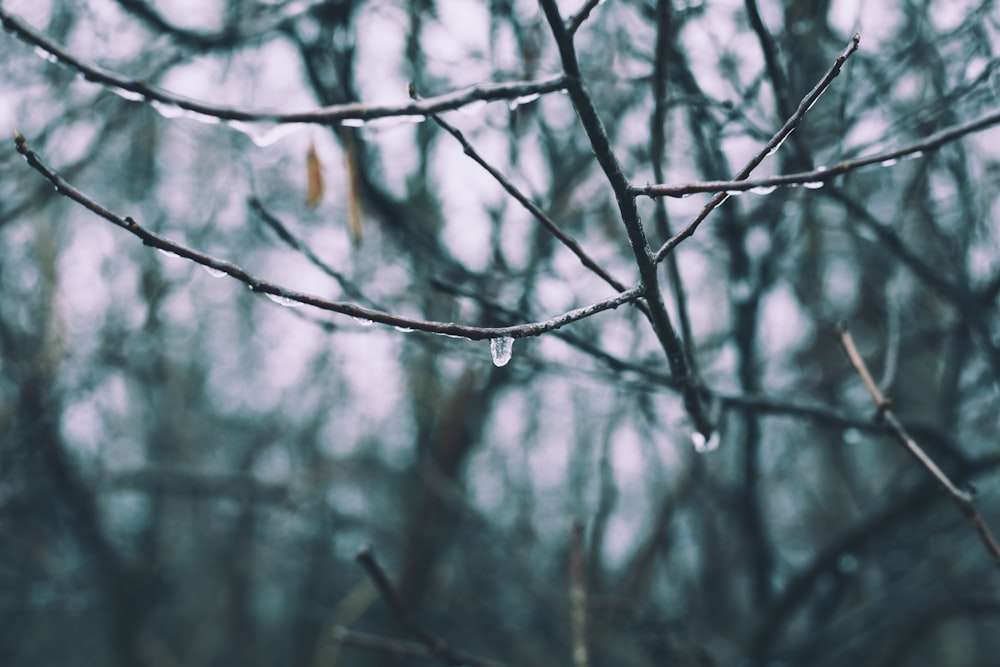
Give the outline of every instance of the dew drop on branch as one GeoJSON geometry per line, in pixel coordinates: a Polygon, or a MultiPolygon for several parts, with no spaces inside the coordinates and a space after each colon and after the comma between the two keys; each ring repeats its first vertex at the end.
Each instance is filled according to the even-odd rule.
{"type": "Polygon", "coordinates": [[[707,453],[717,449],[720,441],[719,431],[715,430],[708,439],[701,433],[695,430],[691,437],[694,448],[697,453],[707,453]]]}
{"type": "Polygon", "coordinates": [[[490,340],[490,347],[493,364],[497,367],[502,367],[509,363],[512,356],[512,350],[514,342],[514,338],[510,336],[505,336],[496,338],[490,340]]]}
{"type": "Polygon", "coordinates": [[[751,189],[750,188],[750,192],[759,195],[765,195],[773,193],[776,189],[777,186],[773,185],[767,186],[758,186],[751,189]]]}
{"type": "Polygon", "coordinates": [[[33,50],[36,55],[46,61],[54,64],[59,62],[59,58],[54,54],[48,51],[40,46],[36,46],[33,50]]]}
{"type": "Polygon", "coordinates": [[[219,278],[226,276],[226,272],[223,271],[210,266],[202,266],[212,277],[219,278]]]}
{"type": "Polygon", "coordinates": [[[298,307],[302,304],[290,298],[280,295],[270,293],[266,293],[267,298],[276,303],[285,307],[298,307]]]}
{"type": "Polygon", "coordinates": [[[128,101],[133,102],[142,102],[146,97],[141,93],[118,87],[109,87],[111,92],[128,101]]]}

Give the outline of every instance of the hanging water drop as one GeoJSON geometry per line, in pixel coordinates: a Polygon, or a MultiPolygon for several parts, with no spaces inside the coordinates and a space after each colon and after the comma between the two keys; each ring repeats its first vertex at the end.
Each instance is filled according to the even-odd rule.
{"type": "Polygon", "coordinates": [[[110,87],[111,92],[128,101],[133,102],[142,102],[146,97],[141,93],[117,87],[110,87]]]}
{"type": "Polygon", "coordinates": [[[288,297],[270,293],[266,293],[267,298],[276,303],[285,307],[298,307],[302,304],[288,297]]]}
{"type": "Polygon", "coordinates": [[[496,367],[503,367],[511,360],[514,338],[510,336],[503,336],[503,337],[491,339],[490,344],[491,355],[493,363],[496,367]]]}
{"type": "Polygon", "coordinates": [[[348,118],[341,121],[341,125],[345,127],[360,127],[364,126],[366,122],[364,119],[352,118],[348,118]]]}
{"type": "Polygon", "coordinates": [[[374,322],[368,319],[357,317],[353,317],[354,322],[359,325],[363,327],[369,327],[373,326],[374,322]]]}
{"type": "Polygon", "coordinates": [[[226,276],[226,272],[223,271],[210,266],[202,266],[212,277],[218,278],[226,276]]]}
{"type": "Polygon", "coordinates": [[[825,183],[822,181],[812,181],[803,183],[803,186],[807,189],[815,190],[819,189],[823,187],[825,183]]]}
{"type": "Polygon", "coordinates": [[[293,123],[271,124],[231,120],[226,123],[231,128],[248,136],[255,145],[262,148],[272,145],[287,136],[305,127],[303,123],[293,123]]]}
{"type": "Polygon", "coordinates": [[[899,161],[895,158],[891,158],[881,161],[880,165],[884,167],[890,167],[896,165],[899,161]]]}
{"type": "Polygon", "coordinates": [[[759,195],[765,195],[770,194],[776,190],[777,186],[773,185],[768,186],[758,186],[751,189],[750,192],[759,195]]]}
{"type": "Polygon", "coordinates": [[[508,103],[510,110],[513,111],[519,107],[533,102],[540,98],[540,93],[532,93],[526,95],[520,96],[508,103]]]}
{"type": "Polygon", "coordinates": [[[33,50],[36,55],[46,61],[53,64],[58,63],[59,59],[56,55],[37,45],[33,50]]]}
{"type": "Polygon", "coordinates": [[[167,119],[173,119],[182,116],[185,112],[179,106],[157,100],[150,101],[150,104],[161,116],[167,119]]]}
{"type": "Polygon", "coordinates": [[[695,451],[698,453],[707,453],[717,449],[720,441],[719,431],[716,430],[711,433],[710,437],[706,438],[701,432],[696,431],[691,436],[695,451]]]}

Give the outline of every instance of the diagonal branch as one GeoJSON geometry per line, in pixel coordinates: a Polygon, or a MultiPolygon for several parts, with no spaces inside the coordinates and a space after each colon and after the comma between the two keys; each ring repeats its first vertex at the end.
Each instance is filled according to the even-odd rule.
{"type": "MultiPolygon", "coordinates": [[[[856,33],[850,43],[837,58],[831,68],[815,87],[802,99],[796,111],[767,143],[734,178],[733,181],[745,181],[755,168],[769,155],[775,152],[798,126],[806,114],[839,74],[845,62],[859,48],[860,36],[856,33]]],[[[709,214],[729,197],[728,192],[718,192],[686,228],[664,243],[656,253],[654,259],[658,263],[678,245],[692,235],[709,214]]],[[[634,189],[633,194],[644,194],[634,189]]]]}
{"type": "Polygon", "coordinates": [[[79,72],[85,79],[104,86],[129,99],[165,105],[169,109],[187,113],[198,119],[227,121],[233,124],[250,122],[331,124],[346,121],[365,122],[381,118],[406,117],[421,119],[430,114],[459,108],[478,101],[494,101],[514,99],[522,96],[554,92],[565,87],[564,77],[556,76],[536,81],[521,81],[484,84],[404,104],[376,105],[357,103],[328,106],[306,111],[289,113],[266,110],[251,110],[210,104],[182,97],[150,85],[143,80],[126,77],[78,58],[33,29],[20,19],[0,6],[0,24],[22,41],[44,52],[46,56],[79,72]]]}
{"type": "Polygon", "coordinates": [[[633,188],[635,194],[651,197],[684,197],[691,194],[716,192],[726,196],[735,193],[767,189],[759,194],[767,194],[777,186],[808,185],[820,186],[836,177],[855,170],[875,165],[890,167],[902,159],[918,158],[964,136],[982,131],[1000,124],[1000,111],[995,111],[964,123],[957,124],[930,135],[924,139],[893,150],[840,162],[830,167],[822,167],[809,171],[751,180],[737,179],[726,181],[705,181],[679,185],[655,184],[633,188]]]}
{"type": "Polygon", "coordinates": [[[496,663],[454,649],[444,639],[433,634],[419,623],[405,608],[389,577],[378,562],[370,545],[365,545],[356,556],[357,562],[362,566],[401,625],[422,644],[432,656],[449,665],[471,665],[475,667],[495,667],[496,663]]]}
{"type": "Polygon", "coordinates": [[[931,474],[935,481],[949,496],[956,505],[963,516],[971,523],[987,551],[1000,568],[1000,547],[976,508],[969,493],[958,488],[908,433],[891,408],[891,400],[884,395],[872,377],[851,336],[845,325],[841,325],[838,332],[842,344],[851,362],[867,389],[878,411],[878,415],[896,439],[918,463],[922,467],[931,474]]]}
{"type": "Polygon", "coordinates": [[[76,202],[97,215],[138,237],[144,244],[189,260],[212,270],[223,273],[245,284],[255,293],[264,294],[281,305],[292,306],[299,304],[309,305],[322,310],[348,315],[362,320],[395,326],[401,329],[415,330],[475,340],[534,337],[554,330],[573,322],[636,300],[642,296],[642,286],[636,286],[606,299],[566,312],[546,320],[505,327],[480,327],[406,317],[351,303],[331,301],[313,295],[292,290],[261,279],[234,263],[216,258],[148,230],[130,217],[118,215],[66,181],[34,152],[21,134],[15,133],[16,150],[23,155],[30,166],[52,183],[58,193],[76,202]]]}

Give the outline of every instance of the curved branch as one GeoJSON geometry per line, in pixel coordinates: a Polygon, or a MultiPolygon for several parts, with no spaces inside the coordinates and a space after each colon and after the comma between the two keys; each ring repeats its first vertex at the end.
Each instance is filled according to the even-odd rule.
{"type": "Polygon", "coordinates": [[[259,278],[234,263],[216,258],[148,230],[128,216],[119,216],[64,180],[58,173],[46,165],[36,153],[28,147],[26,140],[21,134],[15,132],[15,145],[18,152],[24,156],[30,166],[52,183],[58,193],[78,203],[92,212],[141,239],[144,244],[189,260],[212,270],[224,273],[247,285],[253,292],[267,295],[281,305],[291,306],[301,304],[395,327],[476,340],[482,340],[506,337],[515,338],[535,337],[606,310],[613,309],[643,296],[643,287],[636,286],[603,300],[561,314],[545,320],[506,327],[480,327],[412,318],[393,314],[352,303],[332,301],[286,288],[259,278]]]}
{"type": "Polygon", "coordinates": [[[402,104],[372,105],[359,103],[335,105],[299,112],[282,112],[267,110],[253,110],[210,104],[182,97],[150,85],[141,79],[129,78],[78,58],[33,29],[16,16],[0,7],[0,23],[20,40],[45,52],[46,56],[77,71],[87,80],[102,85],[131,100],[154,103],[183,112],[203,120],[237,123],[265,122],[282,124],[301,123],[331,124],[346,121],[361,123],[382,118],[400,117],[423,118],[430,114],[457,109],[475,102],[507,100],[525,96],[555,92],[566,87],[565,77],[555,76],[535,81],[520,81],[485,84],[402,104]]]}

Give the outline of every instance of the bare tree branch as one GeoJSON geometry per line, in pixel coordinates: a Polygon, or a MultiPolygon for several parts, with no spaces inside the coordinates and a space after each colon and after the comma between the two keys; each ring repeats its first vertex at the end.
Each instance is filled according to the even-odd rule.
{"type": "Polygon", "coordinates": [[[883,420],[894,437],[921,466],[930,473],[940,487],[948,494],[964,517],[969,520],[986,549],[1000,569],[1000,547],[976,508],[969,493],[958,488],[908,433],[891,408],[891,400],[884,395],[871,375],[863,359],[858,351],[846,326],[841,324],[838,333],[842,344],[850,360],[876,405],[879,419],[883,420]]]}
{"type": "Polygon", "coordinates": [[[347,121],[364,122],[382,118],[403,117],[422,119],[430,114],[456,109],[478,101],[494,101],[514,99],[522,96],[555,92],[565,87],[564,77],[558,76],[536,81],[484,84],[406,104],[387,105],[355,104],[334,105],[307,111],[286,113],[266,110],[250,110],[210,104],[181,97],[150,85],[143,80],[125,77],[80,59],[34,30],[16,16],[0,7],[0,24],[26,43],[40,49],[58,62],[75,70],[88,80],[104,86],[131,99],[156,103],[187,112],[200,120],[237,122],[300,123],[332,124],[347,121]]]}
{"type": "Polygon", "coordinates": [[[555,0],[541,0],[542,7],[557,45],[566,77],[567,89],[599,163],[611,185],[639,272],[649,310],[648,318],[657,337],[665,352],[674,377],[682,388],[685,407],[699,433],[708,440],[715,429],[697,389],[697,380],[693,375],[687,360],[683,345],[671,322],[660,290],[656,266],[639,215],[635,197],[621,164],[615,155],[609,138],[580,72],[572,35],[567,31],[555,0]]]}
{"type": "Polygon", "coordinates": [[[381,595],[403,627],[425,646],[430,655],[449,665],[471,665],[475,667],[496,667],[497,663],[461,652],[455,650],[442,638],[434,635],[417,622],[405,608],[389,578],[378,562],[370,545],[365,545],[356,556],[356,560],[366,571],[381,595]]]}
{"type": "MultiPolygon", "coordinates": [[[[802,99],[796,111],[767,143],[734,178],[734,182],[745,181],[752,172],[766,157],[777,150],[800,123],[806,114],[839,74],[846,60],[857,51],[861,37],[856,33],[850,43],[837,58],[831,68],[815,87],[802,99]]],[[[717,194],[683,230],[665,242],[655,254],[654,260],[658,263],[679,244],[692,235],[709,214],[730,196],[724,191],[731,188],[725,188],[717,194]]],[[[639,189],[633,189],[633,194],[648,194],[639,189]]]]}
{"type": "Polygon", "coordinates": [[[569,311],[543,321],[505,327],[479,327],[425,320],[396,315],[352,303],[330,301],[316,296],[292,290],[257,277],[232,262],[215,258],[150,231],[128,216],[119,216],[64,180],[30,149],[23,135],[15,132],[15,146],[31,166],[51,182],[58,193],[80,204],[85,208],[141,239],[144,244],[189,260],[212,270],[224,273],[247,285],[253,292],[270,296],[281,305],[289,306],[303,304],[369,321],[405,329],[415,330],[477,340],[500,338],[521,338],[537,336],[606,310],[613,309],[638,298],[644,293],[640,285],[602,301],[569,311]]]}

